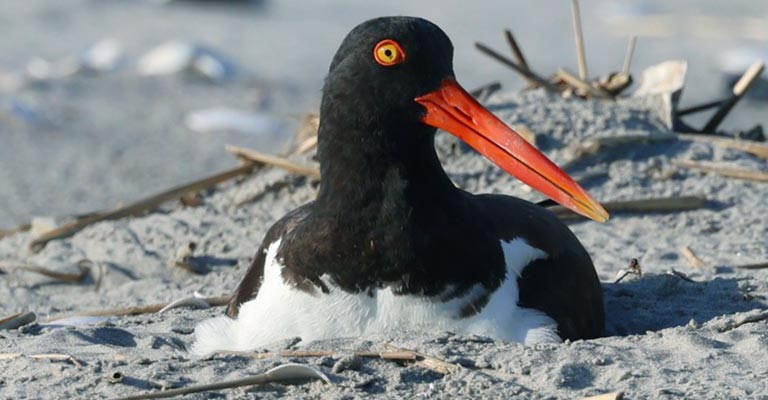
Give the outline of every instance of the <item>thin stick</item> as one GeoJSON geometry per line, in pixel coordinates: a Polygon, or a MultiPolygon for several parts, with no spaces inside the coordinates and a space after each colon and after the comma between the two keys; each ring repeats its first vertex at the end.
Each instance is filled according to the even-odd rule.
{"type": "Polygon", "coordinates": [[[691,248],[687,246],[683,246],[681,249],[681,252],[687,260],[692,267],[701,268],[705,267],[706,263],[699,257],[695,254],[691,248]]]}
{"type": "MultiPolygon", "coordinates": [[[[676,212],[693,210],[701,208],[706,205],[707,199],[702,197],[690,196],[675,197],[644,199],[624,201],[607,202],[603,203],[604,208],[611,213],[626,212],[676,212]]],[[[586,219],[561,206],[558,205],[547,208],[556,214],[560,219],[566,221],[586,219]]]]}
{"type": "Polygon", "coordinates": [[[747,270],[751,270],[768,269],[768,262],[764,262],[762,263],[750,264],[733,266],[735,267],[734,268],[747,270]]]}
{"type": "Polygon", "coordinates": [[[103,213],[98,213],[92,216],[63,225],[38,237],[30,243],[30,248],[33,252],[37,252],[44,248],[49,241],[65,238],[73,235],[88,226],[98,222],[132,216],[140,215],[155,209],[165,202],[176,199],[189,192],[205,190],[218,184],[242,175],[251,173],[257,165],[252,162],[200,180],[173,188],[167,191],[103,213]]]}
{"type": "Polygon", "coordinates": [[[21,265],[6,267],[0,266],[0,270],[10,271],[13,270],[19,270],[36,273],[61,281],[76,283],[83,281],[91,272],[89,267],[78,264],[77,267],[79,271],[78,273],[63,273],[46,268],[33,265],[21,265]]]}
{"type": "Polygon", "coordinates": [[[296,149],[295,154],[300,155],[305,153],[316,147],[318,142],[317,134],[309,137],[302,142],[296,149]]]}
{"type": "MultiPolygon", "coordinates": [[[[281,377],[275,371],[275,374],[268,372],[263,374],[227,381],[197,385],[174,389],[119,398],[118,400],[136,400],[164,398],[180,396],[193,393],[197,393],[217,390],[239,388],[237,387],[251,386],[282,381],[287,378],[281,377]]],[[[316,376],[315,379],[324,379],[319,376],[316,376]]],[[[302,379],[310,379],[306,377],[302,379]]]]}
{"type": "Polygon", "coordinates": [[[714,163],[705,163],[690,161],[676,160],[672,160],[672,164],[679,167],[717,174],[726,177],[762,182],[768,182],[768,172],[729,167],[714,163]]]}
{"type": "MultiPolygon", "coordinates": [[[[173,302],[162,303],[142,306],[135,306],[107,309],[88,311],[69,314],[59,315],[54,317],[48,318],[46,322],[51,322],[67,318],[76,317],[99,316],[126,316],[148,314],[152,314],[158,312],[173,302]]],[[[217,307],[227,305],[232,297],[228,295],[224,296],[208,297],[203,299],[213,307],[217,307]]]]}
{"type": "Polygon", "coordinates": [[[596,87],[574,75],[564,69],[560,69],[555,75],[570,86],[579,91],[585,92],[592,96],[592,97],[609,99],[614,97],[610,93],[601,88],[596,87]]]}
{"type": "Polygon", "coordinates": [[[683,140],[709,143],[715,145],[726,148],[736,149],[744,151],[760,157],[768,159],[768,144],[761,143],[745,140],[736,139],[703,134],[678,134],[678,139],[683,140]]]}
{"type": "Polygon", "coordinates": [[[690,107],[678,110],[675,114],[679,117],[708,110],[712,108],[721,106],[725,102],[729,99],[722,99],[690,107]]]}
{"type": "Polygon", "coordinates": [[[283,157],[263,153],[253,150],[235,146],[226,146],[226,151],[248,161],[274,166],[299,175],[309,176],[310,178],[319,179],[321,174],[317,168],[301,165],[283,157]]]}
{"type": "Polygon", "coordinates": [[[520,66],[513,61],[485,45],[476,41],[475,45],[478,50],[512,69],[522,75],[525,79],[533,81],[547,89],[553,92],[559,93],[561,90],[543,78],[531,71],[520,66]]]}
{"type": "Polygon", "coordinates": [[[77,367],[82,367],[82,365],[74,356],[66,354],[58,354],[53,353],[49,354],[42,354],[28,355],[27,357],[35,359],[50,359],[64,361],[69,361],[77,367]]]}
{"type": "Polygon", "coordinates": [[[631,36],[628,45],[623,66],[622,71],[625,75],[629,75],[633,56],[637,38],[636,36],[631,36]]]}
{"type": "MultiPolygon", "coordinates": [[[[245,356],[255,359],[263,359],[280,357],[289,358],[302,358],[325,357],[330,357],[343,355],[345,353],[331,350],[300,350],[298,351],[292,351],[270,352],[261,353],[239,352],[219,352],[216,354],[231,354],[245,356]]],[[[380,358],[385,360],[402,361],[416,361],[417,356],[411,352],[396,351],[374,352],[366,351],[368,352],[353,352],[352,355],[363,358],[380,358]]]]}
{"type": "Polygon", "coordinates": [[[395,351],[411,353],[416,356],[416,360],[415,364],[434,371],[443,375],[447,375],[460,369],[460,367],[458,366],[428,355],[411,350],[398,347],[390,344],[386,344],[387,347],[395,351]]]}
{"type": "MultiPolygon", "coordinates": [[[[530,72],[530,68],[523,54],[521,49],[515,39],[513,34],[512,34],[511,30],[507,29],[504,32],[507,41],[514,56],[516,61],[520,67],[530,72]]],[[[531,87],[539,87],[539,83],[527,76],[525,78],[528,82],[531,87]]]]}
{"type": "Polygon", "coordinates": [[[764,69],[765,65],[762,61],[757,61],[745,72],[734,86],[733,89],[733,96],[727,101],[723,103],[717,111],[706,124],[702,130],[704,132],[713,133],[730,111],[738,102],[749,89],[757,78],[760,76],[764,69]]]}
{"type": "Polygon", "coordinates": [[[579,71],[579,77],[584,81],[588,80],[589,76],[587,68],[587,64],[585,50],[579,5],[579,0],[572,0],[572,15],[574,32],[575,42],[577,50],[578,65],[579,71]]]}

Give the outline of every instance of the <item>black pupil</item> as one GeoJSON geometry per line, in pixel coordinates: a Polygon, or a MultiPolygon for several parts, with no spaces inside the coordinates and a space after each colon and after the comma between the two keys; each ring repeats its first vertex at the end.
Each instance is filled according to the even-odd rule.
{"type": "Polygon", "coordinates": [[[388,58],[392,58],[392,51],[390,49],[386,49],[385,52],[386,57],[388,58]]]}

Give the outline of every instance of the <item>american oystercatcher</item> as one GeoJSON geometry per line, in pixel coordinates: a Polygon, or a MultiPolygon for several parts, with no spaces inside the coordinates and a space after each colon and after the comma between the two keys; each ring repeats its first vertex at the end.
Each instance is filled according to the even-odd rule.
{"type": "Polygon", "coordinates": [[[420,331],[448,330],[525,343],[595,338],[603,332],[604,316],[601,286],[589,255],[571,231],[548,210],[526,201],[505,195],[475,195],[455,187],[440,164],[433,145],[436,127],[453,134],[508,172],[569,209],[602,223],[609,218],[603,207],[565,173],[471,97],[455,80],[452,64],[453,46],[443,30],[425,19],[407,17],[383,17],[363,22],[348,34],[333,59],[323,90],[317,152],[322,177],[316,200],[291,211],[270,228],[224,316],[204,321],[196,329],[195,353],[206,353],[218,350],[247,350],[295,335],[306,340],[356,336],[393,330],[420,331]]]}

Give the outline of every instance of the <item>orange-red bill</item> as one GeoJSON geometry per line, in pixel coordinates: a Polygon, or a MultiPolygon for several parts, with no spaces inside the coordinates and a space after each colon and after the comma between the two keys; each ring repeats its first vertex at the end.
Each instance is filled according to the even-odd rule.
{"type": "Polygon", "coordinates": [[[606,222],[610,216],[605,209],[568,175],[517,133],[480,104],[453,79],[446,79],[438,90],[419,97],[414,100],[426,108],[427,112],[421,120],[424,123],[444,130],[458,137],[510,174],[572,211],[599,222],[606,222]]]}

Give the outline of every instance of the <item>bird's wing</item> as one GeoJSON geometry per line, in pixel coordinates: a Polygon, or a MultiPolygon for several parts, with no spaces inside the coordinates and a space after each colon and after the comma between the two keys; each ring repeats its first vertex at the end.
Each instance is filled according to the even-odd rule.
{"type": "Polygon", "coordinates": [[[500,239],[507,240],[523,237],[530,245],[540,249],[547,253],[549,257],[532,261],[523,271],[518,279],[519,289],[519,306],[536,309],[552,317],[558,324],[558,330],[561,338],[570,340],[593,338],[602,335],[604,327],[604,312],[601,286],[589,254],[568,227],[552,213],[542,207],[514,197],[499,195],[481,195],[476,197],[483,209],[491,218],[500,239]]]}
{"type": "Polygon", "coordinates": [[[300,207],[295,209],[276,222],[267,232],[254,258],[245,275],[235,291],[229,303],[225,314],[231,318],[236,318],[239,311],[240,305],[252,299],[257,295],[262,281],[266,254],[266,247],[283,237],[297,226],[302,221],[308,216],[314,203],[310,202],[300,207]]]}

